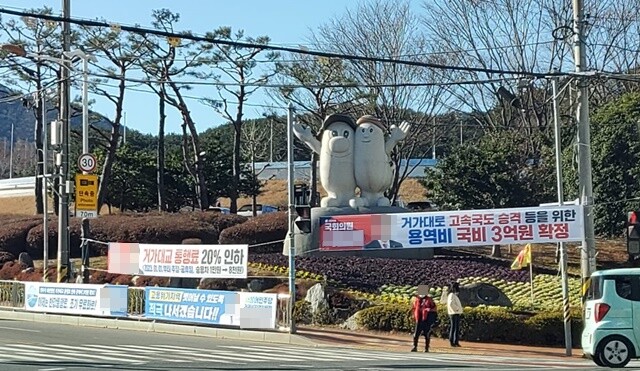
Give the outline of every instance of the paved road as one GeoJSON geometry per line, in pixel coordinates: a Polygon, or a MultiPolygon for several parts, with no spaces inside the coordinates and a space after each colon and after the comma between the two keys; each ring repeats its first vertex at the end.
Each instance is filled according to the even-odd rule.
{"type": "Polygon", "coordinates": [[[305,370],[309,369],[370,371],[399,369],[408,370],[423,370],[427,369],[454,370],[466,369],[485,370],[562,369],[572,369],[577,370],[596,369],[590,361],[576,359],[544,358],[493,357],[437,353],[405,353],[332,347],[306,347],[297,345],[236,341],[189,336],[96,328],[6,320],[0,320],[0,363],[2,370],[27,370],[50,371],[103,369],[112,370],[141,370],[158,371],[181,370],[305,370]]]}

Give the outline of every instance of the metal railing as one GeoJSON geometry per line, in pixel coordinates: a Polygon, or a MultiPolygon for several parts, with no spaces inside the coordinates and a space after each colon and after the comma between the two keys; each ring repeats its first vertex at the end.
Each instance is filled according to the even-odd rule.
{"type": "Polygon", "coordinates": [[[129,317],[141,317],[144,315],[145,307],[145,287],[134,287],[130,286],[128,289],[128,309],[127,313],[129,317]]]}
{"type": "Polygon", "coordinates": [[[0,283],[0,307],[15,308],[20,308],[24,307],[25,293],[25,286],[23,282],[17,281],[2,280],[0,283]]]}
{"type": "Polygon", "coordinates": [[[290,294],[278,294],[277,297],[276,325],[276,329],[280,331],[289,331],[290,323],[289,317],[292,313],[290,310],[290,294]]]}

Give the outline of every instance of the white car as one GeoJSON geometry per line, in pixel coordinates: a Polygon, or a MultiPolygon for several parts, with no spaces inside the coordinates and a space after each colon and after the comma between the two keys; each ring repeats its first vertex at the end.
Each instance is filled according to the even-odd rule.
{"type": "MultiPolygon", "coordinates": [[[[260,215],[264,213],[266,213],[278,211],[278,207],[268,205],[256,204],[256,215],[260,215]]],[[[247,204],[249,205],[244,205],[238,209],[237,214],[243,216],[248,217],[252,217],[253,215],[253,209],[251,204],[247,204]]]]}
{"type": "Polygon", "coordinates": [[[581,340],[584,355],[594,361],[597,365],[615,368],[625,367],[631,359],[640,358],[640,268],[626,268],[597,271],[592,274],[587,283],[586,299],[584,309],[584,327],[581,340]]]}

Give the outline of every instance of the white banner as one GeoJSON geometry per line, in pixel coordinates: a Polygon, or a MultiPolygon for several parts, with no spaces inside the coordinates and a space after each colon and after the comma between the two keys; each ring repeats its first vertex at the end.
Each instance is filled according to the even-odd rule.
{"type": "Polygon", "coordinates": [[[248,262],[248,245],[183,245],[139,244],[138,274],[153,276],[194,278],[246,278],[248,262]]]}
{"type": "Polygon", "coordinates": [[[582,205],[564,206],[452,211],[416,212],[412,213],[340,215],[320,217],[320,250],[353,250],[391,248],[478,246],[512,244],[569,242],[581,242],[584,238],[583,216],[582,205]]]}
{"type": "Polygon", "coordinates": [[[260,328],[276,329],[277,307],[277,294],[267,293],[239,292],[240,318],[240,328],[251,328],[255,329],[260,328]]]}
{"type": "Polygon", "coordinates": [[[127,286],[113,285],[77,284],[32,282],[25,282],[25,309],[29,311],[83,315],[108,316],[127,316],[127,286]]]}

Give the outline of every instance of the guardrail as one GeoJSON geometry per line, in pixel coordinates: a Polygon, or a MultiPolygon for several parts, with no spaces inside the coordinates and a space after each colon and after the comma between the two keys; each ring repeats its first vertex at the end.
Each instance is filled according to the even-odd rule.
{"type": "MultiPolygon", "coordinates": [[[[25,306],[25,286],[24,282],[18,281],[0,280],[0,308],[16,310],[24,310],[25,306]]],[[[145,311],[145,287],[137,287],[129,286],[127,292],[127,318],[145,319],[144,313],[145,311]]],[[[290,323],[290,295],[286,294],[277,294],[276,319],[276,329],[280,331],[288,331],[290,323]]]]}
{"type": "Polygon", "coordinates": [[[0,307],[19,308],[23,308],[25,295],[24,291],[25,287],[23,282],[18,281],[14,281],[2,280],[0,283],[0,307]]]}

